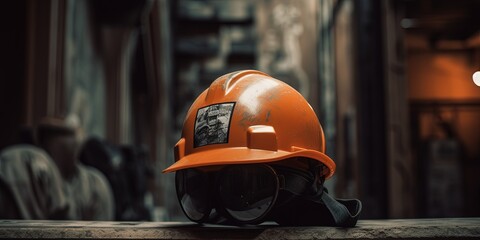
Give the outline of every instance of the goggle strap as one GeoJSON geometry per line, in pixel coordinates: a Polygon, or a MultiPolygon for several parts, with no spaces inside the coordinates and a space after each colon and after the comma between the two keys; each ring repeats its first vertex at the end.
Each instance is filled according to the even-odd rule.
{"type": "Polygon", "coordinates": [[[314,180],[312,183],[311,188],[311,190],[314,196],[315,195],[322,194],[322,193],[324,189],[323,185],[325,178],[321,174],[323,171],[324,166],[322,165],[318,165],[312,168],[314,169],[313,171],[315,179],[314,180]]]}
{"type": "Polygon", "coordinates": [[[282,172],[282,173],[277,175],[279,176],[280,189],[285,190],[295,195],[304,195],[305,191],[307,191],[311,185],[311,179],[310,181],[302,175],[300,175],[294,172],[290,171],[282,172]]]}
{"type": "Polygon", "coordinates": [[[356,199],[336,199],[329,195],[327,191],[323,191],[321,195],[314,196],[310,200],[323,204],[328,210],[332,216],[334,221],[329,225],[340,227],[351,227],[355,226],[358,220],[360,213],[362,209],[362,204],[360,200],[356,199]]]}

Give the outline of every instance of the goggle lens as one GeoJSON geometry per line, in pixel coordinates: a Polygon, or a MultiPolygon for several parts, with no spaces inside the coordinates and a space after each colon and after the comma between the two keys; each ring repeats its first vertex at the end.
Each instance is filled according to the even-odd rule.
{"type": "Polygon", "coordinates": [[[232,166],[223,170],[218,180],[218,191],[220,199],[226,212],[234,219],[241,222],[247,223],[260,221],[269,211],[273,205],[278,194],[279,182],[277,177],[273,169],[264,165],[244,165],[240,166],[232,166]]]}
{"type": "Polygon", "coordinates": [[[187,217],[191,220],[196,222],[200,221],[206,217],[210,214],[211,208],[208,197],[209,191],[209,182],[208,175],[204,173],[194,169],[187,169],[183,170],[176,171],[176,183],[177,195],[180,202],[183,210],[187,217]]]}

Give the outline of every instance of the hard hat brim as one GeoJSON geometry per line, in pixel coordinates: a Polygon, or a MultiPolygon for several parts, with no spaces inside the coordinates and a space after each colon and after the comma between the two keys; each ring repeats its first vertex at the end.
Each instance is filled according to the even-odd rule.
{"type": "Polygon", "coordinates": [[[179,160],[163,171],[163,173],[168,173],[184,169],[218,165],[241,164],[264,163],[273,162],[295,157],[304,157],[317,160],[323,163],[330,171],[326,174],[326,179],[330,178],[335,171],[336,166],[333,160],[322,152],[312,150],[304,149],[290,152],[282,150],[274,151],[255,149],[251,149],[243,147],[239,147],[237,148],[214,149],[191,154],[183,157],[179,160]]]}

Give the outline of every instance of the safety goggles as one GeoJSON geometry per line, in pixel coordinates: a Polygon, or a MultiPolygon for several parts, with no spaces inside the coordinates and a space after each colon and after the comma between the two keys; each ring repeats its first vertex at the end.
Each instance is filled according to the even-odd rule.
{"type": "Polygon", "coordinates": [[[229,220],[228,222],[239,225],[246,224],[257,224],[269,219],[273,209],[288,201],[288,196],[299,196],[311,191],[317,180],[315,173],[298,170],[283,166],[260,164],[247,164],[243,165],[230,165],[216,171],[204,171],[195,168],[176,171],[176,187],[178,199],[185,214],[191,221],[202,223],[213,223],[216,216],[220,216],[229,220]]]}

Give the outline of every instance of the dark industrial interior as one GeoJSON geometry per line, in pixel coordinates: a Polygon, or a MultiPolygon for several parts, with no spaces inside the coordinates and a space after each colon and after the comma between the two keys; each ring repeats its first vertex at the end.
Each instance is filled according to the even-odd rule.
{"type": "MultiPolygon", "coordinates": [[[[307,99],[316,113],[324,130],[328,155],[335,161],[337,168],[334,177],[325,182],[332,195],[341,198],[359,198],[363,203],[361,219],[480,217],[480,87],[474,83],[473,74],[480,71],[480,1],[476,0],[247,0],[144,0],[140,1],[70,0],[19,0],[4,2],[0,12],[0,77],[0,151],[19,144],[36,144],[36,129],[45,117],[62,118],[78,129],[77,137],[89,150],[77,155],[78,161],[98,169],[110,185],[115,206],[110,221],[187,221],[176,199],[174,174],[162,174],[162,170],[174,162],[173,147],[180,137],[186,113],[193,102],[217,77],[241,69],[257,69],[291,85],[307,99]]],[[[78,217],[72,220],[93,220],[78,217]]]]}

